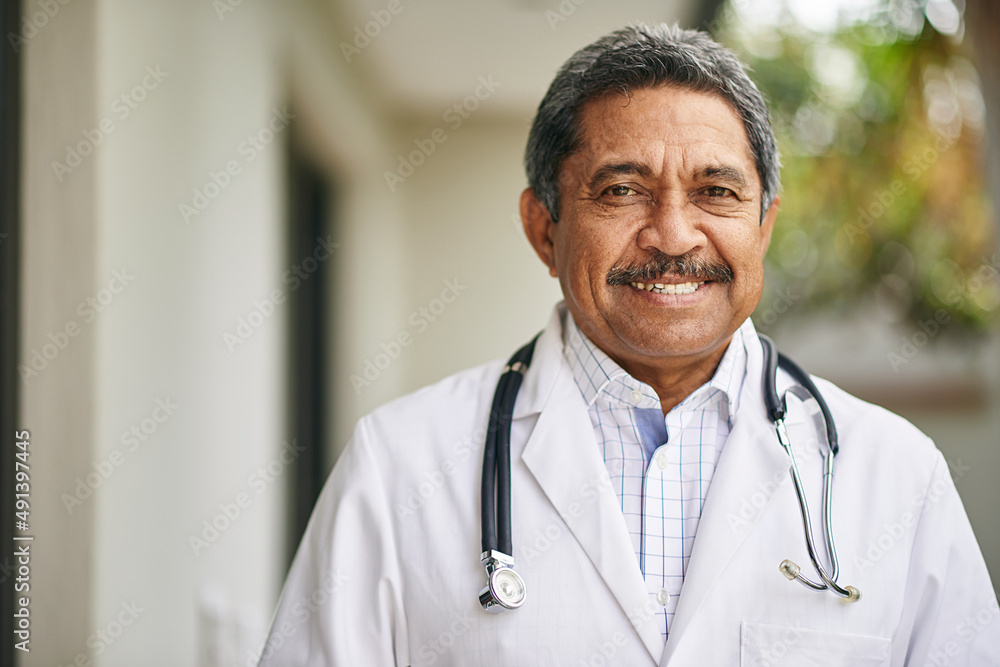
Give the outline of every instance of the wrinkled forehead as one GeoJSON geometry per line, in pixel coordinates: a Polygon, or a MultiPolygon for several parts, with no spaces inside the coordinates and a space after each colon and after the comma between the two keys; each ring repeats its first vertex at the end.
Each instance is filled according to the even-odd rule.
{"type": "MultiPolygon", "coordinates": [[[[661,162],[666,152],[671,150],[684,152],[686,164],[692,169],[703,169],[714,163],[740,169],[759,193],[761,185],[754,158],[743,121],[730,103],[721,95],[672,86],[609,92],[585,102],[577,112],[577,133],[575,150],[564,160],[559,177],[567,176],[565,167],[572,166],[572,171],[600,169],[606,162],[661,162]]],[[[649,168],[657,168],[657,164],[649,164],[649,168]]]]}

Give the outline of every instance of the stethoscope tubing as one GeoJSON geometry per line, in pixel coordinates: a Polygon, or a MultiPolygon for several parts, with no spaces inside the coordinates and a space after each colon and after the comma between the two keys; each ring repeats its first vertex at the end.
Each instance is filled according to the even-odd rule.
{"type": "Polygon", "coordinates": [[[787,578],[798,581],[805,586],[817,591],[830,590],[850,603],[860,599],[860,591],[852,586],[845,587],[838,586],[839,566],[832,526],[832,486],[834,474],[834,458],[839,451],[838,436],[832,415],[826,402],[808,373],[786,356],[777,351],[774,343],[767,336],[759,335],[764,353],[764,371],[762,383],[765,404],[769,418],[775,426],[778,439],[790,459],[790,470],[800,510],[808,555],[816,571],[823,583],[817,583],[802,575],[797,565],[787,559],[779,565],[779,569],[787,578]],[[800,474],[784,421],[787,407],[784,400],[777,395],[777,371],[779,367],[790,375],[816,403],[824,419],[828,450],[824,457],[823,490],[823,513],[824,541],[830,566],[829,572],[821,563],[815,546],[809,508],[800,474]]]}
{"type": "MultiPolygon", "coordinates": [[[[765,406],[769,420],[774,424],[779,441],[790,460],[790,471],[801,514],[808,555],[822,583],[817,583],[802,575],[798,566],[789,560],[783,561],[778,568],[786,577],[814,590],[830,590],[850,603],[861,598],[860,591],[851,586],[845,587],[838,586],[839,567],[832,526],[832,501],[833,461],[839,450],[837,431],[829,408],[812,379],[801,367],[779,352],[768,337],[759,335],[764,353],[762,383],[765,406]],[[800,387],[815,401],[823,416],[828,447],[824,460],[823,519],[826,554],[830,563],[830,572],[821,564],[814,542],[810,514],[803,484],[785,424],[786,406],[784,398],[778,396],[777,383],[778,367],[787,372],[800,385],[789,390],[797,395],[800,387]]],[[[513,568],[513,555],[511,521],[511,487],[510,434],[516,397],[534,352],[537,336],[513,355],[503,369],[493,398],[485,443],[481,491],[482,559],[491,577],[497,568],[513,568]]],[[[494,604],[494,596],[485,591],[479,596],[485,609],[493,611],[520,606],[524,598],[514,606],[494,604]]]]}

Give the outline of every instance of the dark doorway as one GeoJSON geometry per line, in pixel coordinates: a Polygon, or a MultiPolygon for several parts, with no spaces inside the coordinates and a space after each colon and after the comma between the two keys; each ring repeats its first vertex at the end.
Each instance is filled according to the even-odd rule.
{"type": "Polygon", "coordinates": [[[15,587],[14,538],[15,452],[16,434],[20,429],[17,423],[19,411],[19,377],[16,371],[19,351],[19,304],[20,192],[21,66],[20,47],[15,47],[6,37],[19,35],[21,30],[21,2],[4,2],[0,14],[0,35],[5,35],[5,42],[0,50],[0,189],[0,384],[0,430],[3,440],[3,456],[0,462],[0,493],[3,497],[3,511],[0,515],[0,540],[5,546],[0,556],[0,615],[4,620],[5,628],[0,639],[0,664],[15,665],[13,623],[15,587]]]}
{"type": "Polygon", "coordinates": [[[330,278],[333,272],[333,263],[338,261],[332,218],[335,193],[330,178],[310,156],[293,128],[288,149],[288,271],[283,276],[284,287],[289,299],[288,408],[289,437],[299,450],[292,465],[290,516],[286,558],[289,563],[300,540],[330,467],[326,454],[329,435],[331,431],[333,398],[328,377],[329,351],[332,347],[330,278]]]}

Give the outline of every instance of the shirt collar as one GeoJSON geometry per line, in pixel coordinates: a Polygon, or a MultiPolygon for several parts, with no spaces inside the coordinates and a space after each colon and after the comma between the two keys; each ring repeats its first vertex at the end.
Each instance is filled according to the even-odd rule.
{"type": "MultiPolygon", "coordinates": [[[[579,330],[571,314],[567,311],[564,332],[564,354],[577,385],[587,405],[592,407],[598,400],[621,403],[638,408],[660,408],[659,398],[651,386],[632,377],[579,330]]],[[[747,368],[748,344],[757,340],[757,334],[749,317],[735,333],[712,378],[684,400],[677,408],[700,404],[717,391],[728,403],[728,419],[731,424],[738,408],[747,368]]]]}

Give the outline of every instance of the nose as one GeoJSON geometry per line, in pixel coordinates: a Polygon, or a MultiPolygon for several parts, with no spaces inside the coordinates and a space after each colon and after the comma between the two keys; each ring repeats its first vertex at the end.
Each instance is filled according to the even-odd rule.
{"type": "Polygon", "coordinates": [[[637,243],[640,249],[647,250],[655,249],[672,256],[679,256],[704,248],[708,242],[707,238],[700,225],[697,207],[691,206],[689,202],[679,198],[669,197],[655,203],[648,208],[648,215],[637,236],[637,243]]]}

